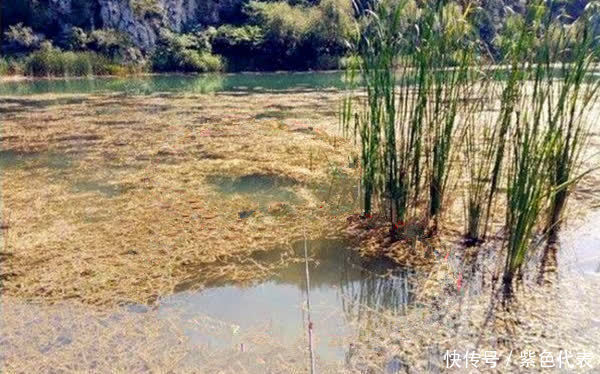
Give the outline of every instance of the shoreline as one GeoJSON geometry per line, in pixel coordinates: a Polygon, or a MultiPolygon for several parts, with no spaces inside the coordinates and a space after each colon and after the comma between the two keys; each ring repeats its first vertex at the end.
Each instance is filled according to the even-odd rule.
{"type": "Polygon", "coordinates": [[[11,82],[34,81],[47,81],[74,80],[97,79],[110,79],[121,78],[125,79],[130,78],[172,76],[197,77],[218,75],[221,76],[248,75],[246,76],[259,75],[294,75],[317,74],[331,74],[343,72],[345,70],[339,69],[337,70],[309,70],[305,71],[289,70],[267,71],[251,71],[229,72],[217,72],[195,73],[170,72],[162,73],[142,73],[119,75],[101,75],[79,76],[70,76],[58,77],[54,76],[42,77],[37,77],[22,75],[14,75],[0,76],[0,83],[11,82]]]}

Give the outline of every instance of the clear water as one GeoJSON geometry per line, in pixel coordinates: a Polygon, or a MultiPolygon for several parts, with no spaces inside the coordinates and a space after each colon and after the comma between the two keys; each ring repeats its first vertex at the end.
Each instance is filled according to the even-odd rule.
{"type": "MultiPolygon", "coordinates": [[[[183,315],[176,323],[194,343],[227,349],[235,348],[253,350],[260,344],[254,337],[260,336],[285,346],[306,345],[307,315],[306,305],[307,293],[304,257],[304,243],[293,243],[293,249],[285,251],[256,252],[251,260],[267,265],[286,259],[284,264],[265,279],[245,285],[231,283],[213,284],[203,290],[192,291],[193,284],[182,284],[177,287],[177,293],[160,301],[157,315],[165,319],[172,315],[183,315]]],[[[358,258],[345,242],[336,240],[309,241],[309,261],[311,316],[314,326],[316,352],[320,359],[340,361],[345,359],[351,350],[346,343],[347,338],[366,332],[357,330],[358,322],[372,317],[372,313],[382,311],[399,314],[414,302],[413,286],[416,276],[413,271],[395,266],[385,261],[368,262],[358,258]]],[[[244,74],[185,76],[151,76],[147,77],[46,80],[0,83],[0,95],[16,96],[49,93],[111,93],[142,94],[183,92],[198,93],[229,91],[240,93],[317,90],[343,87],[342,72],[321,73],[244,74]]],[[[214,178],[213,183],[225,198],[239,193],[255,199],[261,209],[275,201],[298,202],[299,198],[294,194],[292,182],[267,176],[252,175],[240,178],[214,178]]],[[[600,238],[597,228],[600,223],[600,216],[596,215],[587,225],[566,235],[564,243],[573,243],[569,253],[576,255],[560,260],[565,264],[575,258],[570,266],[587,274],[594,274],[600,271],[600,238]]],[[[66,156],[55,154],[28,154],[0,150],[0,170],[21,167],[45,167],[62,170],[69,168],[73,161],[66,156]]],[[[315,192],[319,200],[328,201],[333,208],[345,208],[335,202],[355,201],[356,186],[346,181],[343,176],[335,176],[336,183],[317,187],[315,192]]],[[[79,193],[97,193],[106,197],[113,197],[123,192],[119,187],[93,181],[79,181],[72,186],[79,193]]],[[[131,306],[129,310],[144,313],[147,308],[140,306],[131,306]]]]}
{"type": "MultiPolygon", "coordinates": [[[[0,82],[0,96],[19,96],[52,93],[75,94],[106,93],[120,93],[136,95],[145,95],[155,93],[196,93],[237,92],[241,94],[250,94],[254,92],[308,91],[345,88],[343,71],[322,71],[320,72],[291,72],[257,73],[207,74],[192,75],[174,74],[125,77],[106,77],[55,79],[37,79],[21,81],[0,82]]],[[[503,80],[507,78],[507,73],[502,69],[497,69],[494,76],[495,80],[503,80]]],[[[599,72],[593,72],[587,77],[591,82],[600,78],[599,72]]]]}
{"type": "Polygon", "coordinates": [[[50,169],[60,170],[67,169],[72,166],[73,160],[68,156],[60,153],[44,152],[33,152],[29,153],[12,151],[13,150],[0,150],[0,171],[7,169],[18,168],[37,168],[46,167],[50,169]]]}
{"type": "MultiPolygon", "coordinates": [[[[243,176],[238,178],[224,177],[215,177],[209,178],[209,181],[214,184],[216,188],[225,198],[237,195],[245,195],[257,205],[260,210],[266,211],[271,203],[282,202],[295,204],[301,201],[291,189],[295,183],[291,180],[276,176],[255,174],[243,176]]],[[[252,211],[239,212],[241,218],[251,215],[252,211]]]]}
{"type": "MultiPolygon", "coordinates": [[[[228,284],[218,284],[197,292],[187,291],[177,293],[163,300],[159,308],[159,314],[166,318],[174,314],[181,315],[180,327],[194,344],[209,346],[213,348],[229,349],[238,347],[255,351],[264,348],[256,341],[257,337],[286,346],[304,346],[306,342],[307,321],[306,264],[304,260],[304,242],[296,242],[289,251],[255,252],[253,260],[263,264],[275,263],[284,257],[286,265],[275,271],[267,278],[250,285],[228,284]]],[[[410,303],[414,303],[413,283],[415,272],[398,267],[386,260],[364,261],[341,240],[316,240],[307,242],[309,261],[311,318],[313,322],[315,339],[315,352],[322,361],[343,361],[349,353],[350,346],[343,342],[356,335],[355,324],[365,318],[373,318],[375,313],[386,312],[400,315],[410,303]]]]}
{"type": "Polygon", "coordinates": [[[600,212],[596,212],[588,217],[582,225],[567,230],[561,237],[561,249],[559,255],[559,269],[564,272],[577,271],[579,274],[600,276],[600,230],[597,228],[600,227],[600,212]]]}
{"type": "Polygon", "coordinates": [[[338,89],[343,87],[343,72],[307,72],[305,73],[262,73],[258,74],[242,73],[232,74],[182,75],[161,75],[118,78],[114,77],[102,78],[54,79],[41,79],[0,83],[0,96],[17,96],[52,93],[75,94],[104,93],[122,93],[140,95],[163,92],[168,93],[180,92],[191,93],[207,93],[227,91],[243,93],[254,92],[299,91],[331,89],[338,89]]]}

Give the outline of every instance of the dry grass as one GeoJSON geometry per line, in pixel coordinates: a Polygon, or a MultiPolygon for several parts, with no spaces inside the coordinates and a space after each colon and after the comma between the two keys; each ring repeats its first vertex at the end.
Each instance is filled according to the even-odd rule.
{"type": "MultiPolygon", "coordinates": [[[[5,168],[2,190],[7,229],[2,273],[4,295],[42,301],[55,301],[74,298],[90,304],[145,303],[172,292],[177,284],[191,277],[199,278],[199,284],[223,277],[238,279],[249,276],[237,272],[235,266],[204,266],[220,263],[258,249],[273,249],[300,237],[299,227],[306,224],[309,235],[316,237],[338,233],[344,218],[331,216],[312,192],[313,187],[330,181],[330,171],[336,168],[352,176],[353,170],[348,168],[349,146],[321,131],[297,131],[297,120],[252,119],[251,107],[277,106],[278,96],[253,98],[217,95],[198,97],[40,97],[7,100],[2,109],[8,114],[4,123],[3,152],[18,152],[22,165],[5,168]],[[284,181],[288,189],[298,196],[298,203],[283,201],[267,210],[260,211],[251,194],[223,195],[212,181],[213,176],[241,177],[255,175],[284,181]],[[240,220],[239,211],[256,210],[250,217],[240,220]]],[[[310,97],[297,107],[313,105],[310,97]]],[[[300,124],[315,126],[311,119],[300,124]]]]}
{"type": "MultiPolygon", "coordinates": [[[[52,301],[75,298],[91,304],[147,303],[172,292],[177,284],[192,278],[200,284],[219,278],[245,279],[253,272],[240,273],[227,261],[257,249],[272,249],[300,238],[299,228],[305,224],[311,237],[339,235],[347,225],[342,216],[332,215],[313,193],[314,186],[332,183],[331,171],[335,169],[352,176],[348,156],[354,152],[353,146],[335,136],[338,124],[332,110],[340,94],[286,93],[281,94],[174,96],[60,96],[46,95],[24,98],[5,98],[0,109],[4,113],[3,152],[16,152],[24,156],[19,167],[5,167],[2,190],[4,206],[5,242],[2,276],[4,294],[35,300],[52,301]],[[213,176],[241,177],[254,175],[265,176],[284,181],[288,189],[300,198],[294,203],[274,200],[271,209],[261,210],[250,194],[224,196],[213,182],[213,176]],[[239,212],[256,210],[249,218],[240,219],[239,212]]],[[[462,231],[464,173],[454,177],[441,232],[442,242],[454,244],[462,231]]],[[[571,216],[582,217],[600,203],[600,171],[588,175],[580,182],[569,210],[571,216]]],[[[587,153],[587,167],[600,164],[600,134],[595,127],[587,153]]],[[[406,251],[396,248],[387,254],[401,263],[431,265],[429,257],[407,258],[406,251]]],[[[384,235],[372,237],[362,251],[372,254],[385,243],[384,235]]],[[[498,213],[494,233],[503,225],[498,213]]],[[[486,110],[496,110],[490,103],[486,110]]]]}

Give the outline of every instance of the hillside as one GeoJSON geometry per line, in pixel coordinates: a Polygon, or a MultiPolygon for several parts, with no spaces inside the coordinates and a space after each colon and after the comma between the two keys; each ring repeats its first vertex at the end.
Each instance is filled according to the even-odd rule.
{"type": "MultiPolygon", "coordinates": [[[[1,6],[2,53],[6,56],[23,56],[44,48],[57,47],[63,50],[95,52],[119,64],[138,65],[149,61],[151,70],[160,71],[257,70],[298,70],[339,68],[341,59],[347,52],[345,39],[354,29],[353,19],[359,18],[373,0],[360,0],[355,8],[349,0],[298,0],[278,1],[222,0],[3,0],[1,6]]],[[[482,0],[474,3],[460,2],[466,9],[468,4],[474,28],[493,53],[495,36],[502,31],[507,15],[524,11],[524,2],[517,0],[482,0]]],[[[555,1],[553,7],[556,14],[563,12],[575,18],[581,14],[588,0],[555,1]]],[[[427,6],[425,1],[417,1],[416,6],[427,6]]],[[[4,63],[5,71],[11,69],[9,62],[4,63]]]]}

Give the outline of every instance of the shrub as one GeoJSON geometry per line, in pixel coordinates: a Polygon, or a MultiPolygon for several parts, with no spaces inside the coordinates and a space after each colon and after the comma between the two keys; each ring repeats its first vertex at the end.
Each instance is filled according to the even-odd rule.
{"type": "Polygon", "coordinates": [[[354,25],[353,11],[351,2],[343,0],[322,0],[317,8],[319,13],[313,20],[314,24],[311,26],[309,34],[310,41],[317,51],[319,55],[332,55],[341,56],[347,50],[345,41],[356,32],[354,25]]]}
{"type": "Polygon", "coordinates": [[[27,75],[40,77],[47,76],[64,76],[64,65],[62,60],[60,59],[58,51],[52,48],[45,48],[30,55],[26,60],[25,67],[25,71],[27,75]]]}
{"type": "Polygon", "coordinates": [[[130,0],[130,5],[134,13],[137,17],[144,18],[160,18],[163,16],[164,10],[156,0],[130,0]]]}
{"type": "Polygon", "coordinates": [[[0,76],[8,75],[9,68],[9,64],[8,61],[4,58],[0,57],[0,76]]]}
{"type": "Polygon", "coordinates": [[[103,29],[92,31],[89,35],[87,46],[92,50],[113,59],[123,58],[126,49],[135,47],[134,46],[129,37],[124,33],[111,29],[103,29]]]}
{"type": "Polygon", "coordinates": [[[172,54],[161,52],[162,53],[157,53],[153,56],[152,65],[154,71],[161,72],[177,71],[184,72],[213,72],[222,70],[223,65],[220,57],[206,52],[202,52],[194,50],[185,49],[172,54]]]}
{"type": "Polygon", "coordinates": [[[223,66],[220,57],[211,54],[210,45],[205,37],[199,34],[184,34],[178,35],[164,29],[161,33],[155,49],[151,57],[152,67],[154,71],[163,72],[170,71],[193,72],[205,72],[222,70],[223,66]]]}
{"type": "Polygon", "coordinates": [[[82,29],[78,27],[73,27],[63,33],[59,39],[59,45],[67,49],[79,51],[86,50],[90,41],[88,34],[82,29]]]}
{"type": "Polygon", "coordinates": [[[118,69],[126,69],[116,66],[110,59],[92,52],[75,52],[71,51],[65,52],[59,49],[47,46],[39,51],[33,53],[25,59],[25,65],[24,70],[26,75],[41,77],[56,77],[79,76],[104,75],[112,75],[116,73],[118,69]]]}
{"type": "Polygon", "coordinates": [[[251,1],[246,8],[246,12],[254,24],[259,25],[264,29],[267,39],[273,44],[293,48],[297,45],[307,36],[313,25],[315,25],[319,17],[319,13],[316,7],[310,7],[292,6],[285,2],[278,2],[268,3],[256,1],[251,1]]]}
{"type": "Polygon", "coordinates": [[[261,46],[264,41],[264,33],[261,27],[253,25],[236,26],[230,25],[223,25],[219,27],[211,38],[213,47],[217,53],[231,53],[232,51],[245,52],[255,50],[261,46]]]}
{"type": "MultiPolygon", "coordinates": [[[[346,52],[345,38],[353,31],[353,11],[349,1],[337,0],[323,0],[317,6],[291,5],[284,1],[270,2],[250,1],[244,10],[253,26],[262,30],[262,42],[256,54],[262,54],[270,57],[272,66],[266,68],[281,68],[304,69],[318,67],[337,67],[338,58],[346,52]]],[[[250,30],[234,30],[238,33],[233,35],[232,29],[226,29],[231,37],[240,36],[246,36],[241,32],[250,30]]]]}
{"type": "Polygon", "coordinates": [[[339,69],[345,70],[348,69],[352,69],[356,67],[361,65],[363,63],[361,57],[360,59],[360,56],[353,55],[349,55],[351,56],[346,56],[339,59],[338,64],[339,69]]]}
{"type": "Polygon", "coordinates": [[[44,39],[43,35],[34,33],[30,27],[23,26],[20,22],[19,24],[8,27],[10,28],[4,33],[5,43],[5,48],[6,52],[15,54],[26,53],[39,49],[44,39]]]}
{"type": "Polygon", "coordinates": [[[198,61],[197,59],[198,64],[195,66],[201,66],[204,68],[200,71],[207,72],[211,72],[222,71],[224,67],[221,57],[216,55],[205,52],[199,52],[198,55],[198,61]]]}
{"type": "Polygon", "coordinates": [[[4,72],[1,74],[8,75],[23,75],[25,70],[24,65],[24,61],[21,59],[10,58],[6,58],[5,60],[4,58],[4,72]]]}

